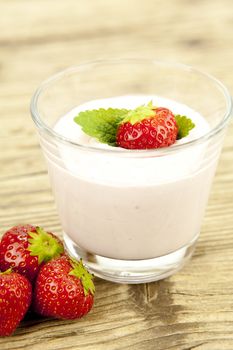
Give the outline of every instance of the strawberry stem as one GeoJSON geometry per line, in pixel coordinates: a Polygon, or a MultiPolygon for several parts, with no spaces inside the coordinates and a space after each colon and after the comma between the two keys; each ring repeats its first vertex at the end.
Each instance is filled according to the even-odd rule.
{"type": "Polygon", "coordinates": [[[38,263],[40,264],[43,262],[47,262],[54,258],[55,258],[61,255],[64,251],[64,249],[62,243],[58,240],[51,234],[47,232],[42,228],[40,227],[36,227],[36,232],[30,232],[29,235],[31,238],[28,239],[29,243],[28,250],[30,251],[30,255],[33,256],[37,256],[38,258],[38,263]]]}
{"type": "Polygon", "coordinates": [[[147,118],[154,117],[155,115],[153,103],[151,100],[147,105],[144,105],[140,106],[133,110],[131,110],[126,114],[124,118],[120,123],[121,124],[128,122],[132,124],[133,125],[138,122],[140,122],[145,119],[147,118]]]}
{"type": "Polygon", "coordinates": [[[90,274],[83,264],[82,259],[78,262],[76,260],[72,259],[70,261],[71,265],[73,268],[69,273],[69,275],[72,275],[80,279],[82,283],[84,290],[84,292],[85,296],[89,294],[89,291],[93,296],[95,292],[95,287],[93,281],[94,275],[90,274]]]}
{"type": "Polygon", "coordinates": [[[10,268],[5,271],[4,272],[0,272],[0,275],[6,275],[12,273],[12,269],[10,268]]]}

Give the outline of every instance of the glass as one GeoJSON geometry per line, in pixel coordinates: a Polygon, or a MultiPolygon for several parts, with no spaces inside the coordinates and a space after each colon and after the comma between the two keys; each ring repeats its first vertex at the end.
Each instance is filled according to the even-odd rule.
{"type": "Polygon", "coordinates": [[[98,61],[70,68],[45,81],[38,89],[32,99],[31,106],[31,113],[39,133],[40,143],[46,159],[50,178],[64,234],[64,239],[68,252],[76,258],[83,258],[84,262],[95,275],[111,281],[125,283],[141,283],[159,280],[172,274],[183,266],[193,253],[200,229],[212,181],[232,109],[231,97],[225,87],[214,78],[188,66],[152,61],[154,60],[126,60],[98,61]],[[151,150],[138,150],[104,149],[81,145],[55,132],[54,127],[57,121],[75,107],[88,101],[117,96],[139,94],[161,96],[187,105],[200,113],[208,123],[211,129],[205,135],[181,145],[151,150]]]}

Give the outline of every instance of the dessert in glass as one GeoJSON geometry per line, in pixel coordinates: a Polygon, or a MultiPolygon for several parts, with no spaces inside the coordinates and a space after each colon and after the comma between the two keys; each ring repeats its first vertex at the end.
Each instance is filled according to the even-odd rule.
{"type": "Polygon", "coordinates": [[[178,271],[192,255],[199,235],[211,185],[221,150],[224,137],[231,114],[232,108],[231,98],[226,88],[216,79],[188,66],[141,59],[97,61],[70,68],[52,77],[40,86],[33,97],[31,104],[31,113],[39,133],[40,143],[47,162],[48,170],[63,231],[66,248],[71,256],[82,259],[89,269],[97,276],[111,281],[123,283],[142,283],[162,279],[178,271]],[[174,143],[166,147],[139,149],[129,149],[103,142],[89,134],[75,120],[83,112],[113,109],[131,111],[138,107],[150,105],[164,108],[179,116],[187,116],[195,126],[189,132],[187,136],[174,140],[174,143]]]}

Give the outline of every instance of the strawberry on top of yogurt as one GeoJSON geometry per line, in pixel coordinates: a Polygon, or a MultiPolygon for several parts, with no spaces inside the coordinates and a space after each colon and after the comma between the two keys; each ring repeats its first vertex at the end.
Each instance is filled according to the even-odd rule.
{"type": "Polygon", "coordinates": [[[129,149],[152,149],[156,148],[167,147],[175,143],[176,139],[179,139],[188,135],[189,131],[193,129],[195,125],[192,120],[184,116],[178,115],[174,115],[170,109],[163,107],[155,107],[151,101],[146,105],[140,106],[132,110],[113,108],[104,109],[104,108],[82,111],[73,120],[81,127],[83,132],[103,143],[113,146],[129,149]]]}

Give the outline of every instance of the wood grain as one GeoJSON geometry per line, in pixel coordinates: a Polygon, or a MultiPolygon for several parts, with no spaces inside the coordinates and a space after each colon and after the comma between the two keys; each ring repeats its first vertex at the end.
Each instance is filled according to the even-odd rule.
{"type": "MultiPolygon", "coordinates": [[[[51,192],[45,164],[38,144],[38,140],[29,113],[29,105],[31,96],[38,84],[52,74],[68,66],[94,59],[118,57],[150,57],[188,63],[215,75],[233,90],[233,16],[231,0],[166,0],[108,0],[65,0],[42,0],[38,1],[22,0],[0,0],[0,116],[1,120],[0,137],[0,222],[2,233],[11,226],[20,222],[38,223],[61,235],[61,230],[51,192]]],[[[233,161],[233,125],[228,132],[202,228],[202,233],[193,258],[181,272],[163,281],[142,285],[118,285],[96,279],[97,289],[95,307],[87,317],[76,322],[52,320],[29,315],[11,338],[0,338],[0,349],[61,350],[67,349],[104,350],[169,350],[233,350],[233,161]]]]}

